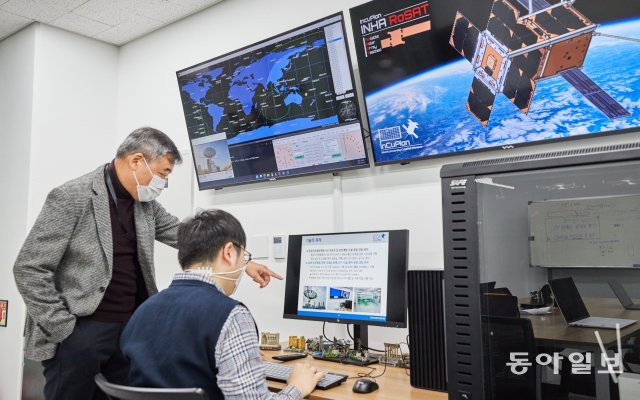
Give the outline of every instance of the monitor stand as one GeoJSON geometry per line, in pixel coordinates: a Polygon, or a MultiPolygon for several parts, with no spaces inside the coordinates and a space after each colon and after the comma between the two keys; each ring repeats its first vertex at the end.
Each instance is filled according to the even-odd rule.
{"type": "Polygon", "coordinates": [[[359,346],[368,347],[368,326],[360,324],[354,324],[354,348],[356,351],[359,346]]]}
{"type": "MultiPolygon", "coordinates": [[[[322,355],[313,355],[314,360],[315,359],[346,364],[364,366],[379,363],[378,357],[371,357],[371,354],[368,358],[362,359],[354,359],[347,357],[326,357],[322,355]]],[[[358,350],[360,346],[368,347],[368,325],[354,324],[354,350],[358,350]]]]}

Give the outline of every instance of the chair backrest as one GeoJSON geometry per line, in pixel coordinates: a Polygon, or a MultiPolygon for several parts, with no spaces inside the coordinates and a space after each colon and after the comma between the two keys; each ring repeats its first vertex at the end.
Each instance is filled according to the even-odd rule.
{"type": "Polygon", "coordinates": [[[481,315],[501,317],[518,318],[519,314],[518,301],[516,296],[493,293],[485,293],[481,295],[481,315]]]}
{"type": "Polygon", "coordinates": [[[535,365],[536,347],[531,321],[524,318],[510,318],[490,316],[482,316],[483,345],[483,356],[485,364],[485,381],[486,399],[503,400],[517,399],[522,400],[536,400],[537,379],[538,379],[535,365]],[[514,374],[507,362],[511,362],[510,355],[515,352],[528,354],[528,359],[533,365],[522,375],[514,374]]]}
{"type": "Polygon", "coordinates": [[[111,400],[209,400],[206,394],[201,388],[191,388],[171,389],[147,388],[131,387],[109,383],[102,374],[95,375],[95,381],[98,386],[107,396],[111,400]]]}
{"type": "Polygon", "coordinates": [[[491,290],[495,288],[497,282],[495,281],[489,281],[491,282],[486,282],[480,283],[480,292],[481,294],[490,292],[491,290]]]}
{"type": "Polygon", "coordinates": [[[494,288],[489,291],[489,293],[499,294],[508,295],[512,295],[512,294],[509,288],[505,287],[502,287],[498,288],[494,288]]]}

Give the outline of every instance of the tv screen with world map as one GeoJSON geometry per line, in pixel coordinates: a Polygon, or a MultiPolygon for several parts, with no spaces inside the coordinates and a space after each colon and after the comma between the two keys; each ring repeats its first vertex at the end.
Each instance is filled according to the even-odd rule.
{"type": "Polygon", "coordinates": [[[505,149],[546,141],[636,131],[640,126],[640,1],[616,0],[375,0],[350,9],[355,45],[370,129],[375,162],[379,165],[491,149],[505,149]]]}
{"type": "Polygon", "coordinates": [[[226,186],[369,166],[360,117],[343,18],[340,13],[233,52],[179,71],[177,77],[200,190],[221,188],[226,186]]]}

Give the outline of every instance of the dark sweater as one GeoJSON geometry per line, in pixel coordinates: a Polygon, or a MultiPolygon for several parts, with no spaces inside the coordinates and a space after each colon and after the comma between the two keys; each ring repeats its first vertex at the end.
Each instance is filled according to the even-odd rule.
{"type": "Polygon", "coordinates": [[[198,387],[204,389],[210,400],[225,399],[216,381],[217,368],[215,357],[215,348],[222,328],[233,308],[240,303],[225,295],[208,283],[196,280],[174,280],[168,288],[151,297],[138,308],[126,326],[121,336],[120,345],[125,356],[130,360],[129,385],[139,387],[174,388],[185,388],[198,387]]]}
{"type": "Polygon", "coordinates": [[[122,185],[117,177],[113,162],[109,165],[108,170],[118,203],[116,207],[108,188],[113,244],[113,269],[111,281],[107,287],[102,301],[91,318],[97,320],[105,322],[126,322],[131,316],[137,305],[146,299],[147,295],[142,276],[138,259],[137,244],[134,215],[134,200],[122,185]]]}

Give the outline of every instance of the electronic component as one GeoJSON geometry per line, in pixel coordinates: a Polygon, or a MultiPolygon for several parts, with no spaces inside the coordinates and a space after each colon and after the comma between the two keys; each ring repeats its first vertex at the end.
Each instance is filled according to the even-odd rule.
{"type": "Polygon", "coordinates": [[[280,350],[281,346],[279,342],[279,333],[263,332],[260,334],[261,340],[259,348],[262,350],[280,350]]]}
{"type": "Polygon", "coordinates": [[[300,353],[306,351],[306,344],[307,342],[304,336],[289,336],[289,347],[284,351],[292,352],[296,352],[300,353]]]}

